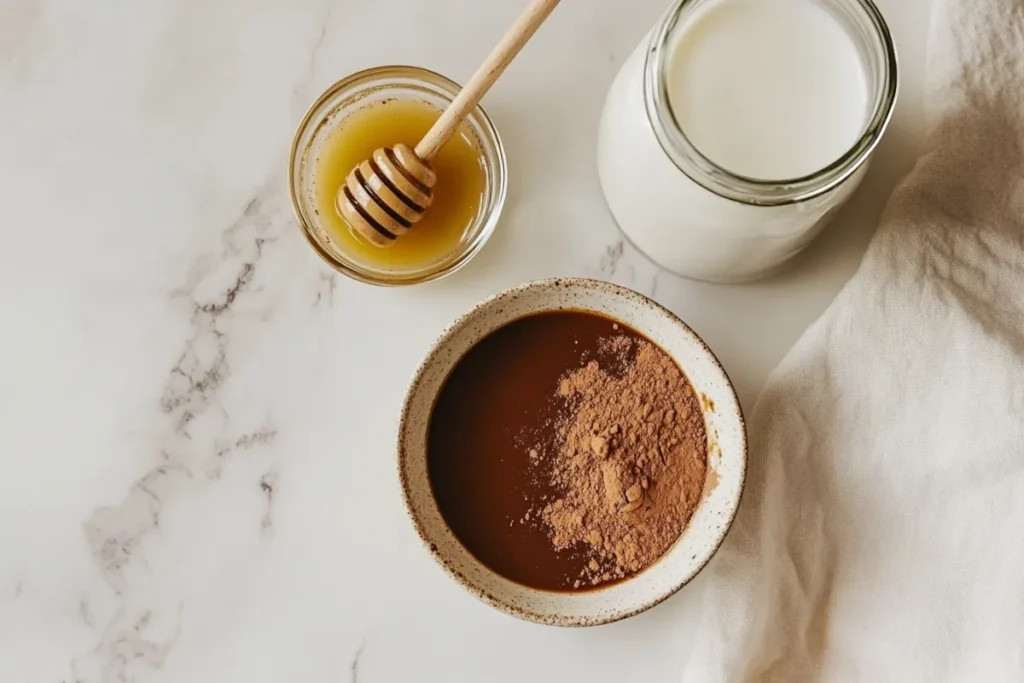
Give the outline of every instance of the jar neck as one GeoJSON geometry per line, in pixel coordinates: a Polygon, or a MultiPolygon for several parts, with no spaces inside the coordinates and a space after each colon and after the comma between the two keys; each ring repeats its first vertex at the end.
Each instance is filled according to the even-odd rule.
{"type": "Polygon", "coordinates": [[[746,204],[770,206],[803,202],[825,193],[839,185],[864,163],[879,141],[892,113],[897,94],[897,60],[894,45],[886,23],[872,0],[805,0],[823,3],[848,32],[862,59],[870,97],[868,114],[862,135],[840,158],[822,169],[798,178],[775,180],[757,179],[736,174],[720,166],[697,150],[682,130],[673,112],[668,93],[668,67],[675,42],[697,10],[715,0],[677,0],[653,31],[646,55],[643,86],[647,115],[655,135],[666,154],[679,169],[692,180],[717,195],[746,204]]]}

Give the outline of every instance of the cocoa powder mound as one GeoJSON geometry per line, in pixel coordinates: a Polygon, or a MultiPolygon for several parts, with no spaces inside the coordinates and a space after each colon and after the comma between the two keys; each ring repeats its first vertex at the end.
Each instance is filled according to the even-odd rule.
{"type": "Polygon", "coordinates": [[[652,343],[623,336],[609,337],[601,354],[611,353],[625,369],[618,377],[592,361],[561,379],[556,394],[567,402],[567,416],[557,425],[557,442],[550,465],[551,482],[562,496],[540,509],[540,518],[548,526],[555,549],[584,551],[590,559],[575,588],[586,582],[593,586],[641,571],[657,560],[675,543],[699,502],[705,481],[707,441],[704,422],[697,395],[673,359],[652,343]]]}

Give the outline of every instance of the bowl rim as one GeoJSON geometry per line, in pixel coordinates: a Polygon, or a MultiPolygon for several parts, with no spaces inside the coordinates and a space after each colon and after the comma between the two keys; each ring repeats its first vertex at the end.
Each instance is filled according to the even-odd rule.
{"type": "MultiPolygon", "coordinates": [[[[699,575],[718,552],[734,523],[744,494],[749,454],[749,441],[744,413],[732,381],[721,362],[702,338],[676,314],[651,298],[627,287],[595,278],[579,277],[552,277],[534,280],[504,289],[487,297],[459,316],[442,331],[430,346],[409,383],[403,398],[396,440],[396,464],[405,511],[423,545],[435,561],[448,575],[473,596],[497,610],[523,620],[548,625],[567,627],[586,627],[612,623],[631,617],[655,607],[674,595],[699,575]],[[592,618],[540,614],[505,602],[479,587],[453,568],[435,545],[429,541],[427,531],[413,509],[410,486],[404,466],[408,456],[403,440],[410,420],[411,398],[442,345],[483,310],[499,300],[537,288],[566,285],[611,290],[616,294],[651,307],[691,337],[720,371],[733,398],[742,437],[739,452],[742,459],[736,496],[730,505],[728,518],[712,549],[701,564],[687,577],[674,584],[661,594],[632,609],[592,618]]],[[[496,577],[502,577],[481,561],[481,566],[496,577]]],[[[644,572],[640,572],[624,581],[629,582],[644,572]]],[[[545,591],[527,586],[527,590],[545,591]]]]}

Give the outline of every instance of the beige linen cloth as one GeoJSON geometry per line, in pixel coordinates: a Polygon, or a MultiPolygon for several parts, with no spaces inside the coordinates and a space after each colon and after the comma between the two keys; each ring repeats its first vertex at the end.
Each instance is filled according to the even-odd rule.
{"type": "Polygon", "coordinates": [[[925,153],[889,203],[881,226],[857,274],[777,368],[753,412],[747,489],[736,524],[711,567],[703,614],[684,683],[828,682],[1024,683],[1024,0],[936,0],[930,29],[926,102],[929,130],[925,153]]]}

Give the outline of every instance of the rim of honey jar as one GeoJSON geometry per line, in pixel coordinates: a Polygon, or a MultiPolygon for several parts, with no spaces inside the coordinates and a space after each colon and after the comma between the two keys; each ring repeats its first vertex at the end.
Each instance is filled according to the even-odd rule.
{"type": "Polygon", "coordinates": [[[345,77],[328,88],[311,106],[300,123],[294,136],[289,159],[289,189],[293,207],[301,232],[318,255],[334,269],[358,281],[381,286],[405,286],[436,280],[458,270],[476,255],[494,232],[505,201],[507,189],[507,165],[504,147],[493,122],[479,105],[466,119],[479,147],[485,173],[485,189],[477,215],[459,243],[449,252],[438,260],[409,269],[387,269],[361,259],[341,244],[319,218],[314,202],[314,182],[316,151],[352,111],[394,98],[419,99],[443,110],[459,92],[461,86],[445,76],[421,67],[390,65],[363,70],[345,77]]]}

